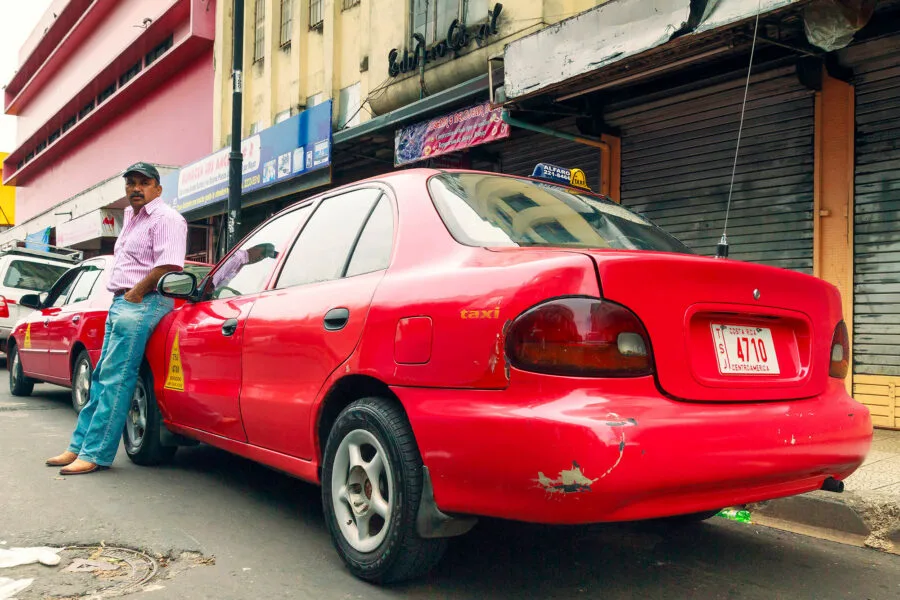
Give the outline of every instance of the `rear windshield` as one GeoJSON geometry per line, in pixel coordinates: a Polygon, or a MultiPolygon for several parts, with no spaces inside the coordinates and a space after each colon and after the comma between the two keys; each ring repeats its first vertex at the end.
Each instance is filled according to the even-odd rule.
{"type": "Polygon", "coordinates": [[[19,260],[12,260],[6,272],[3,282],[3,286],[41,292],[47,290],[71,267],[19,260]]]}
{"type": "Polygon", "coordinates": [[[604,248],[692,253],[689,248],[644,218],[604,198],[551,184],[506,176],[472,173],[445,173],[433,177],[429,184],[430,193],[439,212],[450,232],[461,243],[473,246],[488,246],[604,248]]]}

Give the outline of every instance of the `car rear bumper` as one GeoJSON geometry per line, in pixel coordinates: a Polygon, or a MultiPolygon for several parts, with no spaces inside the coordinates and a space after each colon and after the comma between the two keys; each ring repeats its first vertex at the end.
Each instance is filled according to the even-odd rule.
{"type": "Polygon", "coordinates": [[[831,380],[824,395],[804,400],[743,403],[692,403],[670,400],[659,393],[652,378],[607,381],[585,389],[585,380],[514,373],[512,385],[505,391],[393,388],[406,408],[425,464],[430,469],[437,505],[446,513],[471,514],[534,522],[569,524],[644,519],[691,513],[818,490],[827,477],[845,479],[862,463],[871,445],[872,425],[868,410],[848,396],[841,381],[831,380]]]}

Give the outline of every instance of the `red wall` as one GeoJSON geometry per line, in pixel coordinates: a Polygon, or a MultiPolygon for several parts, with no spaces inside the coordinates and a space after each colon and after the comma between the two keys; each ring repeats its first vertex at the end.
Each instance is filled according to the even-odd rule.
{"type": "Polygon", "coordinates": [[[143,161],[172,166],[182,166],[211,152],[213,125],[212,111],[214,81],[213,54],[211,49],[171,78],[127,112],[116,117],[90,138],[69,151],[63,159],[44,169],[26,184],[17,188],[17,222],[23,222],[98,183],[115,175],[134,162],[143,161]]]}

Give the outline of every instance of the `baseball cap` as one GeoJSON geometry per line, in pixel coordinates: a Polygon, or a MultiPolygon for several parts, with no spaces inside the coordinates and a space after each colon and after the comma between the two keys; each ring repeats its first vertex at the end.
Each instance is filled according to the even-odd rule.
{"type": "Polygon", "coordinates": [[[160,182],[160,175],[157,169],[151,164],[144,162],[137,162],[126,169],[123,173],[123,177],[127,176],[130,173],[138,173],[154,179],[158,182],[160,182]]]}

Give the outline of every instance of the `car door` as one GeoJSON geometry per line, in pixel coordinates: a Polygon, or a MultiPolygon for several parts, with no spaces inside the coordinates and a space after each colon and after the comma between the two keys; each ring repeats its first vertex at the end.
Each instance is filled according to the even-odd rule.
{"type": "Polygon", "coordinates": [[[48,350],[48,362],[47,377],[57,382],[68,384],[71,378],[71,349],[77,338],[86,310],[90,308],[92,293],[104,270],[105,261],[101,259],[84,262],[81,266],[67,298],[57,312],[47,318],[46,330],[48,350]]]}
{"type": "Polygon", "coordinates": [[[175,423],[235,440],[246,441],[241,419],[239,400],[242,378],[241,350],[245,322],[259,293],[265,289],[282,252],[311,210],[308,205],[280,215],[265,223],[247,238],[209,275],[200,301],[187,303],[177,311],[167,337],[169,360],[163,390],[167,410],[175,423]],[[264,253],[259,248],[269,248],[264,253]]]}
{"type": "Polygon", "coordinates": [[[49,328],[50,320],[57,314],[65,303],[80,272],[80,268],[73,268],[63,274],[43,297],[42,308],[32,311],[26,318],[26,332],[20,348],[20,357],[24,374],[45,380],[50,376],[49,363],[49,352],[51,344],[51,338],[49,328]]]}
{"type": "Polygon", "coordinates": [[[393,202],[381,188],[362,188],[324,199],[299,235],[282,266],[274,289],[260,295],[247,321],[244,334],[244,382],[241,393],[241,411],[249,443],[307,460],[312,457],[314,444],[309,434],[311,411],[323,383],[349,356],[359,341],[371,300],[389,262],[393,241],[394,215],[393,202]]]}

